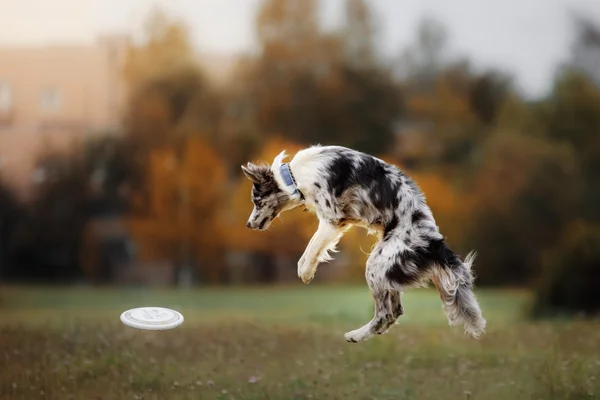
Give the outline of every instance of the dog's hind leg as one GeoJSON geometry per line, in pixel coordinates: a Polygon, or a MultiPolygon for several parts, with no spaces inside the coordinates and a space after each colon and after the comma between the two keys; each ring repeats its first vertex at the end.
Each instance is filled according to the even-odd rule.
{"type": "Polygon", "coordinates": [[[403,305],[402,307],[401,298],[401,292],[397,290],[390,290],[390,294],[389,299],[390,303],[390,307],[392,310],[392,314],[394,318],[394,320],[396,320],[401,316],[404,314],[403,305]]]}
{"type": "Polygon", "coordinates": [[[349,342],[359,342],[364,341],[375,335],[380,335],[386,333],[396,321],[399,316],[402,315],[402,307],[400,301],[400,292],[393,290],[386,290],[382,292],[371,292],[375,301],[375,314],[372,320],[361,328],[349,332],[345,334],[345,339],[349,342]]]}
{"type": "Polygon", "coordinates": [[[401,296],[400,292],[391,286],[386,275],[389,265],[389,260],[386,256],[382,256],[384,244],[380,243],[375,249],[367,261],[366,275],[366,279],[375,303],[375,310],[373,319],[361,328],[351,331],[345,334],[345,339],[349,342],[358,342],[365,341],[374,335],[385,334],[390,328],[403,313],[403,308],[401,302],[401,296]]]}

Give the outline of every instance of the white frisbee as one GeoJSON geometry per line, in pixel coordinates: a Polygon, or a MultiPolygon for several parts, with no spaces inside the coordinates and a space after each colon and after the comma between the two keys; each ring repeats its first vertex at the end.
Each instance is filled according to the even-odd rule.
{"type": "Polygon", "coordinates": [[[177,311],[161,307],[140,307],[123,312],[120,317],[121,321],[126,325],[133,328],[145,330],[165,330],[172,329],[180,325],[184,322],[184,317],[177,311]]]}

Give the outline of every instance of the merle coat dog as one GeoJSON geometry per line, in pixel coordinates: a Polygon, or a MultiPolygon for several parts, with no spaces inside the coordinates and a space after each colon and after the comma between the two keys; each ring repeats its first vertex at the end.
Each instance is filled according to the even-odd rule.
{"type": "Polygon", "coordinates": [[[330,255],[345,232],[353,226],[359,226],[378,236],[379,240],[369,257],[366,266],[366,279],[375,303],[375,314],[372,320],[363,327],[345,334],[346,341],[361,342],[374,335],[386,333],[402,313],[401,292],[404,288],[423,285],[432,280],[438,291],[450,325],[463,324],[466,332],[475,338],[484,333],[486,324],[473,291],[474,278],[471,270],[476,253],[470,252],[463,261],[447,246],[422,192],[413,180],[396,167],[370,155],[340,146],[314,146],[299,151],[289,163],[284,163],[285,151],[276,156],[272,165],[258,165],[250,163],[241,167],[244,173],[253,183],[251,196],[254,207],[247,224],[250,229],[265,230],[281,212],[301,206],[316,214],[319,221],[318,228],[298,263],[298,275],[305,284],[312,282],[319,263],[331,260],[330,255]]]}

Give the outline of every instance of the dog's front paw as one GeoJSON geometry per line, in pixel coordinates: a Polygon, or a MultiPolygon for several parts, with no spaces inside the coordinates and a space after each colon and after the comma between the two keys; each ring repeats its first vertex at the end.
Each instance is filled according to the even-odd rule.
{"type": "Polygon", "coordinates": [[[302,281],[305,284],[309,284],[314,278],[314,270],[299,269],[298,272],[298,276],[302,281]]]}
{"type": "Polygon", "coordinates": [[[314,278],[314,274],[303,274],[298,276],[300,277],[300,278],[304,284],[309,284],[314,278]]]}
{"type": "Polygon", "coordinates": [[[316,268],[307,264],[304,259],[301,259],[299,263],[298,264],[298,276],[302,281],[305,284],[309,284],[314,278],[314,276],[316,268]]]}

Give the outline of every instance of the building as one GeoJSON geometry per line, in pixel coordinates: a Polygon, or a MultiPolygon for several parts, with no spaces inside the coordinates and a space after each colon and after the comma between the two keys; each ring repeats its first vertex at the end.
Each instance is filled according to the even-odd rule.
{"type": "Polygon", "coordinates": [[[85,136],[117,129],[126,94],[126,87],[121,75],[121,67],[125,59],[129,42],[127,37],[108,36],[99,38],[94,44],[85,46],[56,46],[9,48],[0,48],[0,162],[2,178],[14,187],[22,195],[26,196],[32,182],[35,159],[41,151],[66,149],[75,141],[85,136]]]}
{"type": "MultiPolygon", "coordinates": [[[[122,113],[127,100],[127,86],[122,73],[130,42],[128,36],[110,35],[100,37],[91,45],[54,45],[34,47],[10,47],[0,48],[0,177],[14,188],[21,197],[27,198],[33,183],[39,176],[35,170],[35,162],[42,151],[57,151],[66,150],[79,140],[95,135],[118,132],[122,113]]],[[[236,62],[236,57],[228,55],[198,54],[199,61],[209,79],[219,86],[227,82],[236,62]]]]}

